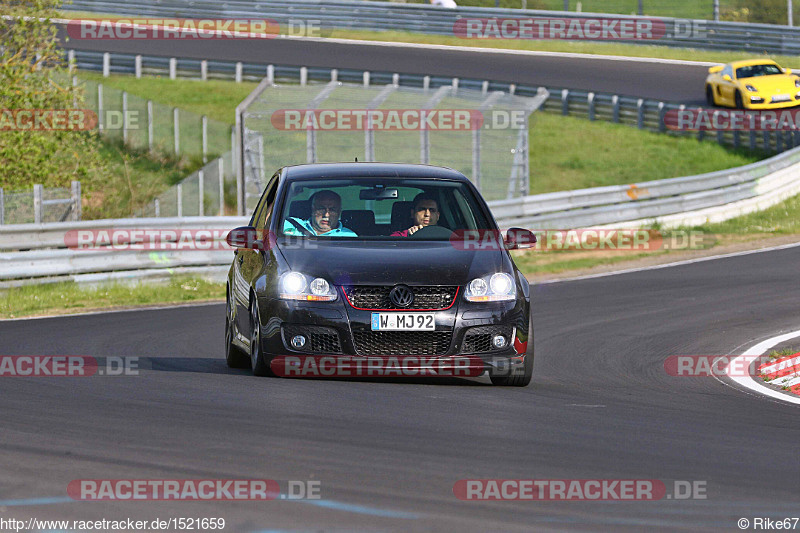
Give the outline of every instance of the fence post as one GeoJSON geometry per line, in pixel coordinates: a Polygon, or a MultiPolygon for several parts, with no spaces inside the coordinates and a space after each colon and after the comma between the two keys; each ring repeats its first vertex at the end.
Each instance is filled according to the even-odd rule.
{"type": "Polygon", "coordinates": [[[76,221],[80,221],[82,216],[82,212],[81,193],[81,186],[80,181],[71,181],[71,200],[73,204],[72,218],[76,221]]]}
{"type": "Polygon", "coordinates": [[[516,84],[510,84],[508,89],[509,95],[514,95],[516,91],[516,84]]]}
{"type": "Polygon", "coordinates": [[[110,73],[110,53],[106,52],[104,53],[103,54],[103,62],[102,69],[103,77],[109,77],[110,73]]]}
{"type": "Polygon", "coordinates": [[[182,218],[183,214],[182,201],[182,183],[178,183],[176,187],[177,201],[177,216],[182,218]]]}
{"type": "Polygon", "coordinates": [[[242,82],[242,62],[237,62],[235,66],[235,82],[240,83],[242,82]]]}
{"type": "Polygon", "coordinates": [[[454,96],[457,92],[459,87],[459,78],[455,77],[452,80],[451,85],[452,89],[452,93],[454,96]]]}
{"type": "Polygon", "coordinates": [[[588,116],[589,121],[595,121],[595,95],[593,92],[589,92],[587,96],[588,116]]]}
{"type": "Polygon", "coordinates": [[[224,216],[224,161],[222,157],[218,158],[218,167],[219,189],[219,216],[224,216]]]}
{"type": "Polygon", "coordinates": [[[67,51],[68,63],[68,73],[71,74],[75,69],[75,51],[71,49],[67,51]]]}
{"type": "Polygon", "coordinates": [[[0,188],[0,225],[4,225],[4,197],[3,188],[0,188]]]}
{"type": "Polygon", "coordinates": [[[153,103],[150,99],[147,102],[147,117],[148,139],[148,149],[151,153],[153,151],[154,139],[153,108],[153,103]]]}
{"type": "Polygon", "coordinates": [[[73,99],[73,108],[77,108],[77,95],[78,79],[76,75],[72,76],[73,99]]]}
{"type": "Polygon", "coordinates": [[[307,67],[301,67],[300,70],[300,84],[301,86],[305,86],[307,85],[308,75],[308,71],[307,67]]]}
{"type": "Polygon", "coordinates": [[[612,119],[614,123],[620,123],[620,109],[619,96],[616,94],[612,96],[612,119]]]}
{"type": "Polygon", "coordinates": [[[664,118],[665,103],[662,100],[658,105],[658,123],[659,121],[658,128],[661,133],[666,132],[666,126],[664,118]]]}
{"type": "Polygon", "coordinates": [[[98,111],[98,130],[101,134],[104,130],[103,117],[103,87],[101,83],[98,83],[97,90],[98,105],[97,103],[98,111]]]}
{"type": "Polygon", "coordinates": [[[423,77],[423,90],[428,91],[430,87],[430,76],[427,76],[427,75],[423,77]]]}
{"type": "Polygon", "coordinates": [[[208,143],[207,145],[208,137],[208,127],[207,116],[203,115],[201,118],[202,128],[202,152],[203,164],[207,163],[207,153],[208,143]]]}
{"type": "Polygon", "coordinates": [[[135,78],[140,79],[142,75],[142,56],[137,54],[135,57],[135,78]]]}
{"type": "Polygon", "coordinates": [[[392,76],[392,85],[398,86],[399,84],[399,80],[400,76],[399,73],[394,73],[392,76]]]}
{"type": "Polygon", "coordinates": [[[274,73],[274,65],[271,64],[267,66],[267,78],[268,82],[270,85],[274,85],[275,76],[274,73]]]}
{"type": "Polygon", "coordinates": [[[157,197],[154,201],[154,206],[155,216],[156,218],[160,217],[160,202],[158,198],[157,197]]]}
{"type": "Polygon", "coordinates": [[[331,70],[330,77],[330,81],[334,81],[334,82],[338,81],[338,69],[334,69],[336,68],[332,69],[331,70]]]}
{"type": "Polygon", "coordinates": [[[569,89],[563,89],[561,94],[562,106],[562,115],[567,116],[569,113],[569,89]]]}
{"type": "Polygon", "coordinates": [[[485,96],[488,92],[489,85],[489,81],[488,80],[484,80],[482,83],[482,87],[481,90],[482,96],[485,96]]]}
{"type": "Polygon", "coordinates": [[[198,172],[198,210],[199,216],[204,216],[204,170],[200,169],[198,172]]]}
{"type": "Polygon", "coordinates": [[[36,225],[42,223],[43,197],[43,192],[41,184],[36,184],[33,186],[34,198],[34,217],[36,225]]]}
{"type": "Polygon", "coordinates": [[[369,71],[365,71],[362,76],[363,80],[363,86],[368,87],[370,84],[370,73],[369,71]]]}
{"type": "Polygon", "coordinates": [[[180,147],[179,121],[179,110],[176,106],[173,110],[173,121],[174,143],[174,152],[176,156],[179,155],[180,147]]]}
{"type": "Polygon", "coordinates": [[[201,81],[207,81],[208,74],[207,71],[207,60],[201,60],[200,67],[201,71],[200,76],[201,74],[201,81]]]}
{"type": "Polygon", "coordinates": [[[122,91],[122,109],[123,117],[122,132],[123,144],[127,144],[128,138],[128,130],[129,126],[128,121],[128,95],[126,91],[122,91]]]}
{"type": "Polygon", "coordinates": [[[175,80],[177,75],[177,59],[173,57],[169,59],[169,76],[171,80],[175,80]]]}

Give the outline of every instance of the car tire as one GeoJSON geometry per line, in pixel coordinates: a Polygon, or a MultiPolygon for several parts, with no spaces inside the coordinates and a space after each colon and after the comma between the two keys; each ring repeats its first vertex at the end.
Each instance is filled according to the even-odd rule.
{"type": "Polygon", "coordinates": [[[715,100],[714,93],[712,86],[711,87],[710,85],[706,87],[706,102],[709,107],[714,107],[717,105],[715,100]]]}
{"type": "Polygon", "coordinates": [[[225,355],[227,366],[231,368],[250,368],[250,363],[248,354],[244,353],[240,348],[233,343],[233,319],[232,308],[228,291],[226,291],[226,313],[225,336],[225,355]]]}
{"type": "Polygon", "coordinates": [[[735,93],[735,108],[738,109],[744,109],[744,105],[741,93],[737,90],[735,93]]]}
{"type": "Polygon", "coordinates": [[[274,375],[270,368],[269,363],[265,361],[263,353],[263,346],[261,338],[261,332],[259,310],[254,296],[251,302],[250,316],[251,320],[250,353],[250,358],[251,368],[255,376],[263,377],[266,376],[273,377],[274,375]]]}
{"type": "Polygon", "coordinates": [[[493,375],[490,369],[489,376],[492,384],[498,386],[505,386],[524,387],[531,383],[534,363],[533,334],[533,329],[531,326],[529,340],[530,346],[526,351],[522,367],[516,367],[511,374],[504,372],[503,375],[493,375]]]}

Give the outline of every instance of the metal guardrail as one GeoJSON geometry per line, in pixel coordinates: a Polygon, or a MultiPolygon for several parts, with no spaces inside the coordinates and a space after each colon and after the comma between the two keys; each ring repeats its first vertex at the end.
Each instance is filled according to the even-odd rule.
{"type": "MultiPolygon", "coordinates": [[[[522,226],[534,229],[567,229],[615,224],[621,227],[664,221],[671,226],[692,225],[721,220],[770,206],[800,192],[800,147],[767,160],[740,168],[708,174],[620,186],[578,190],[490,202],[490,206],[500,227],[522,226]]],[[[197,273],[210,272],[218,279],[231,259],[231,251],[218,246],[149,250],[126,246],[130,243],[148,243],[147,232],[169,230],[177,232],[172,242],[180,242],[180,231],[209,230],[218,243],[229,230],[247,222],[245,217],[190,217],[180,218],[102,220],[54,224],[32,224],[0,227],[0,288],[21,284],[68,279],[99,273],[110,279],[140,278],[174,270],[197,273]],[[97,243],[98,230],[109,230],[109,235],[104,242],[115,243],[111,230],[122,233],[124,238],[115,241],[127,249],[121,251],[110,248],[91,250],[76,249],[77,231],[87,231],[97,243]],[[138,235],[131,230],[143,230],[138,235]]],[[[87,281],[98,282],[98,276],[88,276],[87,281]]]]}
{"type": "MultiPolygon", "coordinates": [[[[173,77],[232,79],[237,81],[288,80],[301,83],[338,81],[382,85],[393,83],[403,86],[435,88],[454,84],[454,78],[441,76],[429,76],[348,69],[317,68],[281,65],[218,61],[82,51],[67,51],[78,69],[93,70],[108,73],[143,75],[168,75],[173,77]]],[[[544,87],[550,94],[541,110],[546,112],[625,124],[649,131],[695,137],[701,140],[709,140],[725,145],[769,152],[780,152],[800,145],[800,131],[771,131],[763,132],[719,131],[714,134],[668,130],[664,118],[668,111],[683,109],[682,105],[647,99],[554,87],[544,87]]],[[[537,96],[540,87],[484,80],[462,78],[455,80],[456,85],[485,92],[498,91],[530,97],[537,96]]]]}
{"type": "MultiPolygon", "coordinates": [[[[197,0],[190,2],[179,0],[137,0],[133,3],[116,0],[74,0],[65,8],[81,11],[155,17],[216,18],[268,18],[287,25],[292,20],[319,21],[321,29],[331,28],[373,30],[397,30],[440,35],[454,35],[454,26],[460,18],[506,18],[539,17],[615,19],[638,18],[622,15],[472,7],[460,7],[456,9],[443,9],[428,5],[398,4],[383,2],[320,0],[265,1],[261,0],[229,0],[223,3],[212,0],[197,0]]],[[[665,26],[665,35],[657,40],[624,41],[636,44],[648,44],[718,50],[743,50],[755,54],[765,53],[791,55],[800,54],[800,28],[774,25],[728,22],[698,21],[659,17],[665,26]]]]}

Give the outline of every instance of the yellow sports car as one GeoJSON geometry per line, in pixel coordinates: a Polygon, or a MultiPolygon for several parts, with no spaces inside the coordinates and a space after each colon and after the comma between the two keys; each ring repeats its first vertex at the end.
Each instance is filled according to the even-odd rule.
{"type": "Polygon", "coordinates": [[[800,104],[800,77],[792,74],[791,69],[783,69],[773,61],[760,59],[734,62],[709,68],[709,74],[706,80],[706,99],[709,106],[721,105],[742,109],[772,109],[790,107],[800,104]]]}

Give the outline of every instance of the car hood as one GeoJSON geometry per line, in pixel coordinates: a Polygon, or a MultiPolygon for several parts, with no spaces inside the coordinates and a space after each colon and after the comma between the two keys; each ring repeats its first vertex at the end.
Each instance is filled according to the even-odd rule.
{"type": "Polygon", "coordinates": [[[414,285],[464,285],[476,277],[499,271],[512,272],[510,260],[505,252],[500,250],[469,251],[456,248],[449,242],[417,241],[368,242],[322,241],[304,240],[295,245],[279,245],[278,247],[290,270],[304,273],[313,277],[324,277],[336,285],[381,284],[404,283],[414,285]]]}
{"type": "Polygon", "coordinates": [[[759,93],[772,94],[782,94],[786,93],[793,94],[796,88],[794,80],[797,78],[793,75],[774,75],[770,76],[762,76],[750,78],[745,78],[740,80],[742,85],[752,85],[759,93]]]}

